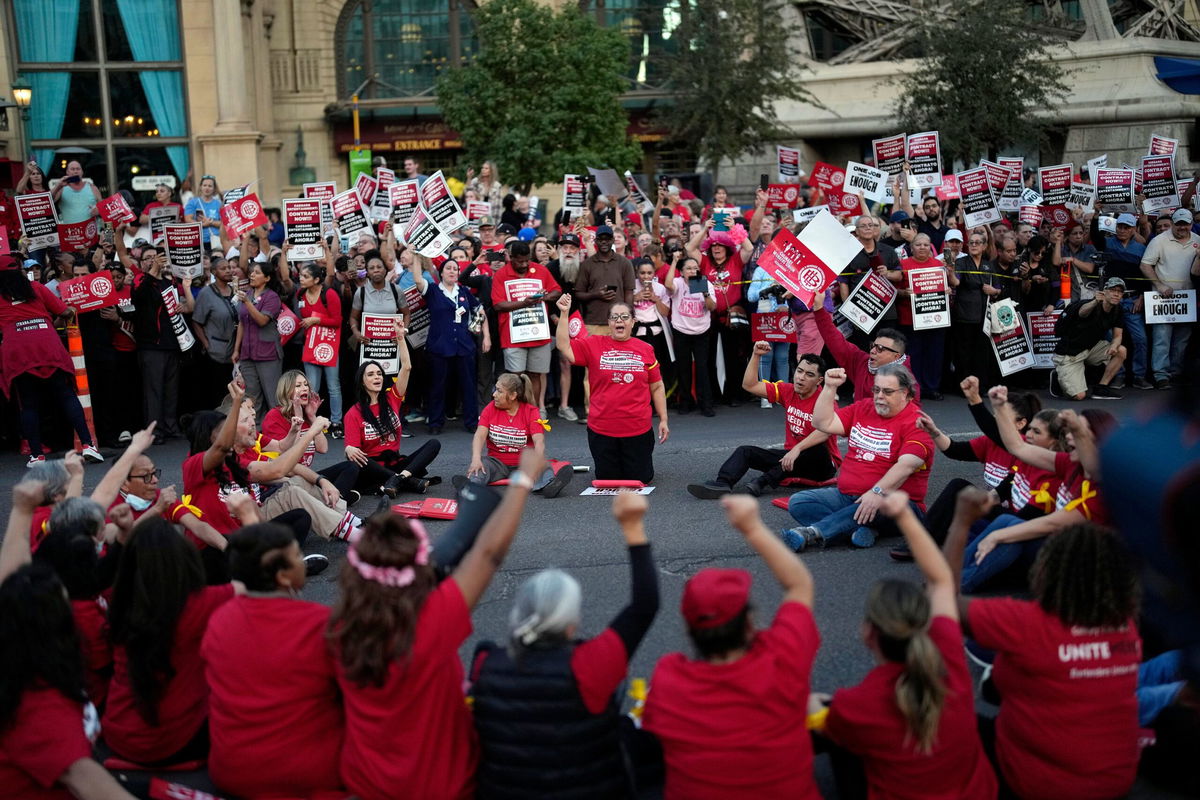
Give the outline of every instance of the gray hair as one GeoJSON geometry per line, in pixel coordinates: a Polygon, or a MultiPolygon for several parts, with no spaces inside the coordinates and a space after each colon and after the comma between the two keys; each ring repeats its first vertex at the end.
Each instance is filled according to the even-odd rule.
{"type": "Polygon", "coordinates": [[[509,615],[510,639],[510,650],[514,655],[540,641],[564,638],[568,628],[579,624],[581,617],[581,589],[578,581],[565,572],[557,569],[548,569],[540,572],[525,581],[518,591],[516,599],[509,615]]]}
{"type": "Polygon", "coordinates": [[[914,388],[917,382],[913,374],[908,367],[901,363],[897,362],[893,362],[879,366],[875,373],[875,378],[884,377],[896,377],[901,389],[906,391],[911,398],[914,394],[914,388]]]}
{"type": "Polygon", "coordinates": [[[85,534],[90,538],[96,538],[103,528],[105,520],[105,511],[99,504],[89,498],[81,497],[70,497],[56,504],[49,519],[49,529],[54,532],[67,532],[85,534]]]}
{"type": "Polygon", "coordinates": [[[44,483],[46,498],[52,500],[58,496],[65,495],[70,480],[70,476],[64,460],[56,459],[37,463],[28,468],[26,472],[26,479],[44,483]]]}

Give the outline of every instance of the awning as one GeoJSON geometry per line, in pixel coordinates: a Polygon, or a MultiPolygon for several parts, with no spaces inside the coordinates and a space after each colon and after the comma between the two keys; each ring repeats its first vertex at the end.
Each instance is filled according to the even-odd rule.
{"type": "Polygon", "coordinates": [[[1175,91],[1184,94],[1200,95],[1200,60],[1175,58],[1157,55],[1154,59],[1157,71],[1156,77],[1175,91]]]}

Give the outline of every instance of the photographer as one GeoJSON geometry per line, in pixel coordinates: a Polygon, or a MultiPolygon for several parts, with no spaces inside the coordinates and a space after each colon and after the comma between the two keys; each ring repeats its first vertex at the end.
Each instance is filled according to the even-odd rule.
{"type": "Polygon", "coordinates": [[[1059,340],[1053,358],[1059,382],[1065,395],[1075,400],[1084,400],[1087,396],[1086,365],[1106,364],[1103,376],[1091,394],[1092,399],[1120,399],[1121,395],[1108,386],[1122,366],[1127,356],[1127,350],[1122,344],[1127,315],[1121,307],[1125,286],[1124,281],[1118,277],[1110,277],[1094,298],[1086,302],[1070,304],[1055,327],[1059,340]]]}
{"type": "Polygon", "coordinates": [[[52,198],[57,204],[60,224],[72,224],[86,221],[95,217],[97,213],[97,204],[102,198],[99,190],[94,184],[84,179],[82,166],[79,161],[72,160],[67,165],[65,174],[52,191],[52,198]]]}

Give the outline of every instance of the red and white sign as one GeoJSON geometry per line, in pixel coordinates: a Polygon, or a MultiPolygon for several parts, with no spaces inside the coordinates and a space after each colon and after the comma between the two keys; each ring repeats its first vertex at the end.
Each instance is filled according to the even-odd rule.
{"type": "Polygon", "coordinates": [[[1008,168],[1010,175],[1009,179],[997,197],[997,206],[1001,211],[1012,212],[1018,211],[1021,204],[1021,196],[1024,188],[1023,183],[1023,157],[1001,157],[996,160],[1000,166],[1008,168]]]}
{"type": "Polygon", "coordinates": [[[258,227],[268,225],[268,220],[257,194],[251,193],[241,198],[222,206],[220,213],[222,221],[230,238],[236,240],[258,227]]]}
{"type": "Polygon", "coordinates": [[[17,196],[15,201],[22,228],[22,235],[26,239],[29,251],[59,246],[58,216],[51,194],[47,192],[17,196]]]}
{"type": "Polygon", "coordinates": [[[392,209],[390,202],[391,198],[389,190],[391,185],[396,183],[396,172],[385,167],[379,167],[376,171],[376,189],[370,209],[370,217],[373,222],[387,221],[391,217],[392,209]]]}
{"type": "Polygon", "coordinates": [[[572,312],[568,320],[568,331],[569,335],[572,340],[586,338],[590,335],[587,329],[585,321],[579,311],[572,312]]]}
{"type": "Polygon", "coordinates": [[[354,186],[354,190],[358,195],[364,209],[370,209],[372,203],[377,190],[377,182],[375,178],[368,174],[364,173],[359,173],[354,186]]]}
{"type": "Polygon", "coordinates": [[[409,179],[392,184],[389,188],[390,200],[392,208],[392,218],[393,230],[398,241],[404,243],[403,231],[417,210],[420,206],[420,198],[417,179],[409,179]]]}
{"type": "Polygon", "coordinates": [[[364,232],[374,237],[373,228],[364,211],[357,192],[353,190],[349,190],[333,197],[329,204],[332,211],[334,224],[338,235],[349,242],[352,246],[356,245],[364,232]]]}
{"type": "Polygon", "coordinates": [[[64,303],[80,312],[92,311],[108,307],[117,306],[120,302],[110,270],[102,270],[82,277],[60,281],[58,285],[59,293],[64,303]]]}
{"type": "Polygon", "coordinates": [[[1042,218],[1050,223],[1053,227],[1064,231],[1070,227],[1075,220],[1068,206],[1064,204],[1057,204],[1050,206],[1045,206],[1041,208],[1042,218]]]}
{"type": "Polygon", "coordinates": [[[995,223],[1002,218],[996,203],[995,196],[986,167],[978,167],[956,174],[961,197],[965,223],[968,228],[995,223]]]}
{"type": "Polygon", "coordinates": [[[795,343],[797,339],[797,328],[789,310],[752,314],[752,323],[751,332],[753,341],[766,341],[774,343],[795,343]]]}
{"type": "Polygon", "coordinates": [[[441,255],[450,247],[451,241],[450,237],[439,229],[433,222],[423,208],[418,208],[404,229],[403,241],[409,246],[413,247],[417,252],[430,258],[435,258],[441,255]]]}
{"type": "Polygon", "coordinates": [[[301,329],[299,317],[292,311],[290,307],[285,304],[281,307],[276,319],[276,326],[281,338],[281,344],[287,345],[301,329]]]}
{"type": "Polygon", "coordinates": [[[984,159],[978,165],[986,170],[988,178],[988,182],[994,193],[998,196],[1002,191],[1012,177],[1012,172],[1011,167],[984,159]]]}
{"type": "Polygon", "coordinates": [[[777,160],[779,180],[783,182],[797,182],[800,174],[800,153],[799,149],[787,147],[779,145],[777,149],[777,160]]]}
{"type": "Polygon", "coordinates": [[[942,184],[936,190],[936,196],[939,201],[944,201],[961,198],[961,191],[958,184],[958,180],[957,176],[948,174],[943,176],[942,184]]]}
{"type": "Polygon", "coordinates": [[[1058,310],[1049,313],[1039,312],[1031,312],[1027,314],[1028,325],[1031,341],[1035,368],[1054,368],[1053,358],[1059,339],[1056,332],[1056,325],[1063,312],[1058,310]]]}
{"type": "Polygon", "coordinates": [[[331,366],[337,363],[340,338],[340,330],[335,327],[328,327],[320,325],[314,325],[309,328],[305,337],[302,361],[322,366],[331,366]]]}
{"type": "Polygon", "coordinates": [[[394,375],[399,373],[399,351],[395,336],[395,323],[402,320],[402,315],[386,315],[363,313],[360,326],[364,340],[360,349],[360,364],[369,361],[375,361],[380,364],[385,374],[394,375]]]}
{"type": "Polygon", "coordinates": [[[328,233],[335,227],[331,204],[333,199],[337,194],[337,188],[335,181],[306,183],[302,185],[302,197],[320,200],[322,204],[322,227],[323,233],[328,233]]]}
{"type": "Polygon", "coordinates": [[[862,212],[862,202],[859,195],[846,192],[836,188],[824,190],[830,211],[840,217],[853,216],[862,212]]]}
{"type": "Polygon", "coordinates": [[[478,222],[490,214],[491,207],[490,203],[483,201],[468,201],[466,211],[467,218],[469,223],[478,224],[478,222]]]}
{"type": "Polygon", "coordinates": [[[1154,156],[1172,155],[1176,153],[1178,148],[1179,140],[1171,138],[1156,133],[1151,135],[1147,155],[1154,156]]]}
{"type": "Polygon", "coordinates": [[[1035,357],[1022,315],[1016,314],[1017,326],[1008,332],[990,334],[992,348],[1000,368],[1001,375],[1006,376],[1033,367],[1035,363],[1035,357]]]}
{"type": "Polygon", "coordinates": [[[1035,227],[1040,225],[1042,217],[1042,211],[1041,207],[1034,205],[1021,205],[1019,211],[1019,222],[1029,224],[1035,227]]]}
{"type": "Polygon", "coordinates": [[[893,136],[872,140],[872,149],[875,167],[893,176],[899,175],[902,171],[902,167],[906,157],[906,134],[902,133],[893,136]]]}
{"type": "Polygon", "coordinates": [[[1174,209],[1182,204],[1175,178],[1173,155],[1155,155],[1142,157],[1142,184],[1143,208],[1147,213],[1174,209]]]}
{"type": "Polygon", "coordinates": [[[845,176],[842,168],[823,162],[817,162],[814,166],[807,185],[820,187],[825,190],[832,189],[840,189],[844,182],[845,176]]]}
{"type": "Polygon", "coordinates": [[[168,267],[176,277],[188,281],[200,276],[203,272],[202,232],[200,223],[168,224],[164,230],[164,236],[167,253],[168,267]]]}
{"type": "Polygon", "coordinates": [[[582,216],[586,209],[586,199],[587,185],[578,174],[564,174],[563,210],[570,213],[571,218],[582,216]]]}
{"type": "Polygon", "coordinates": [[[1063,164],[1049,167],[1038,167],[1038,183],[1043,205],[1055,205],[1064,204],[1069,202],[1073,172],[1073,164],[1063,164]]]}
{"type": "Polygon", "coordinates": [[[63,252],[77,252],[84,251],[96,244],[99,239],[99,230],[95,217],[81,222],[58,225],[59,247],[63,252]]]}
{"type": "Polygon", "coordinates": [[[910,168],[910,174],[915,177],[919,187],[936,187],[942,183],[942,165],[940,153],[940,134],[936,131],[931,131],[909,135],[906,142],[907,158],[910,168]]]}
{"type": "Polygon", "coordinates": [[[940,267],[912,269],[906,273],[909,285],[913,330],[936,329],[950,326],[950,298],[946,270],[940,267]]]}
{"type": "Polygon", "coordinates": [[[128,224],[136,221],[137,216],[129,206],[123,195],[118,193],[97,202],[97,210],[102,220],[112,223],[113,225],[128,224]]]}
{"type": "Polygon", "coordinates": [[[865,333],[872,332],[894,302],[898,294],[897,288],[884,276],[874,271],[867,273],[842,304],[839,310],[849,321],[865,333]]]}
{"type": "Polygon", "coordinates": [[[431,220],[443,234],[451,234],[466,225],[466,217],[450,192],[443,173],[439,170],[429,177],[420,188],[421,204],[431,220]]]}
{"type": "Polygon", "coordinates": [[[801,197],[800,187],[796,184],[777,183],[768,185],[768,194],[766,208],[770,210],[774,209],[793,208],[798,207],[801,197]]]}
{"type": "Polygon", "coordinates": [[[283,201],[284,210],[285,236],[290,245],[287,256],[288,261],[307,261],[321,258],[324,254],[324,246],[321,227],[322,216],[320,200],[297,198],[288,198],[283,201]]]}
{"type": "Polygon", "coordinates": [[[1130,169],[1101,168],[1097,170],[1095,179],[1097,192],[1097,202],[1103,205],[1105,211],[1132,210],[1134,199],[1134,172],[1130,169]]]}
{"type": "Polygon", "coordinates": [[[759,257],[757,261],[770,275],[809,308],[813,308],[815,295],[822,292],[835,282],[839,273],[863,247],[829,212],[822,212],[809,222],[798,238],[785,228],[780,229],[759,257]]]}

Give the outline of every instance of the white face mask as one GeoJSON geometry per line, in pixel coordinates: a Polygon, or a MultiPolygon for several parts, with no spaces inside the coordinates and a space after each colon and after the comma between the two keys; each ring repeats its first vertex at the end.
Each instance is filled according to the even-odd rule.
{"type": "Polygon", "coordinates": [[[150,508],[153,502],[132,494],[127,494],[123,496],[125,501],[134,512],[143,512],[150,508]]]}

